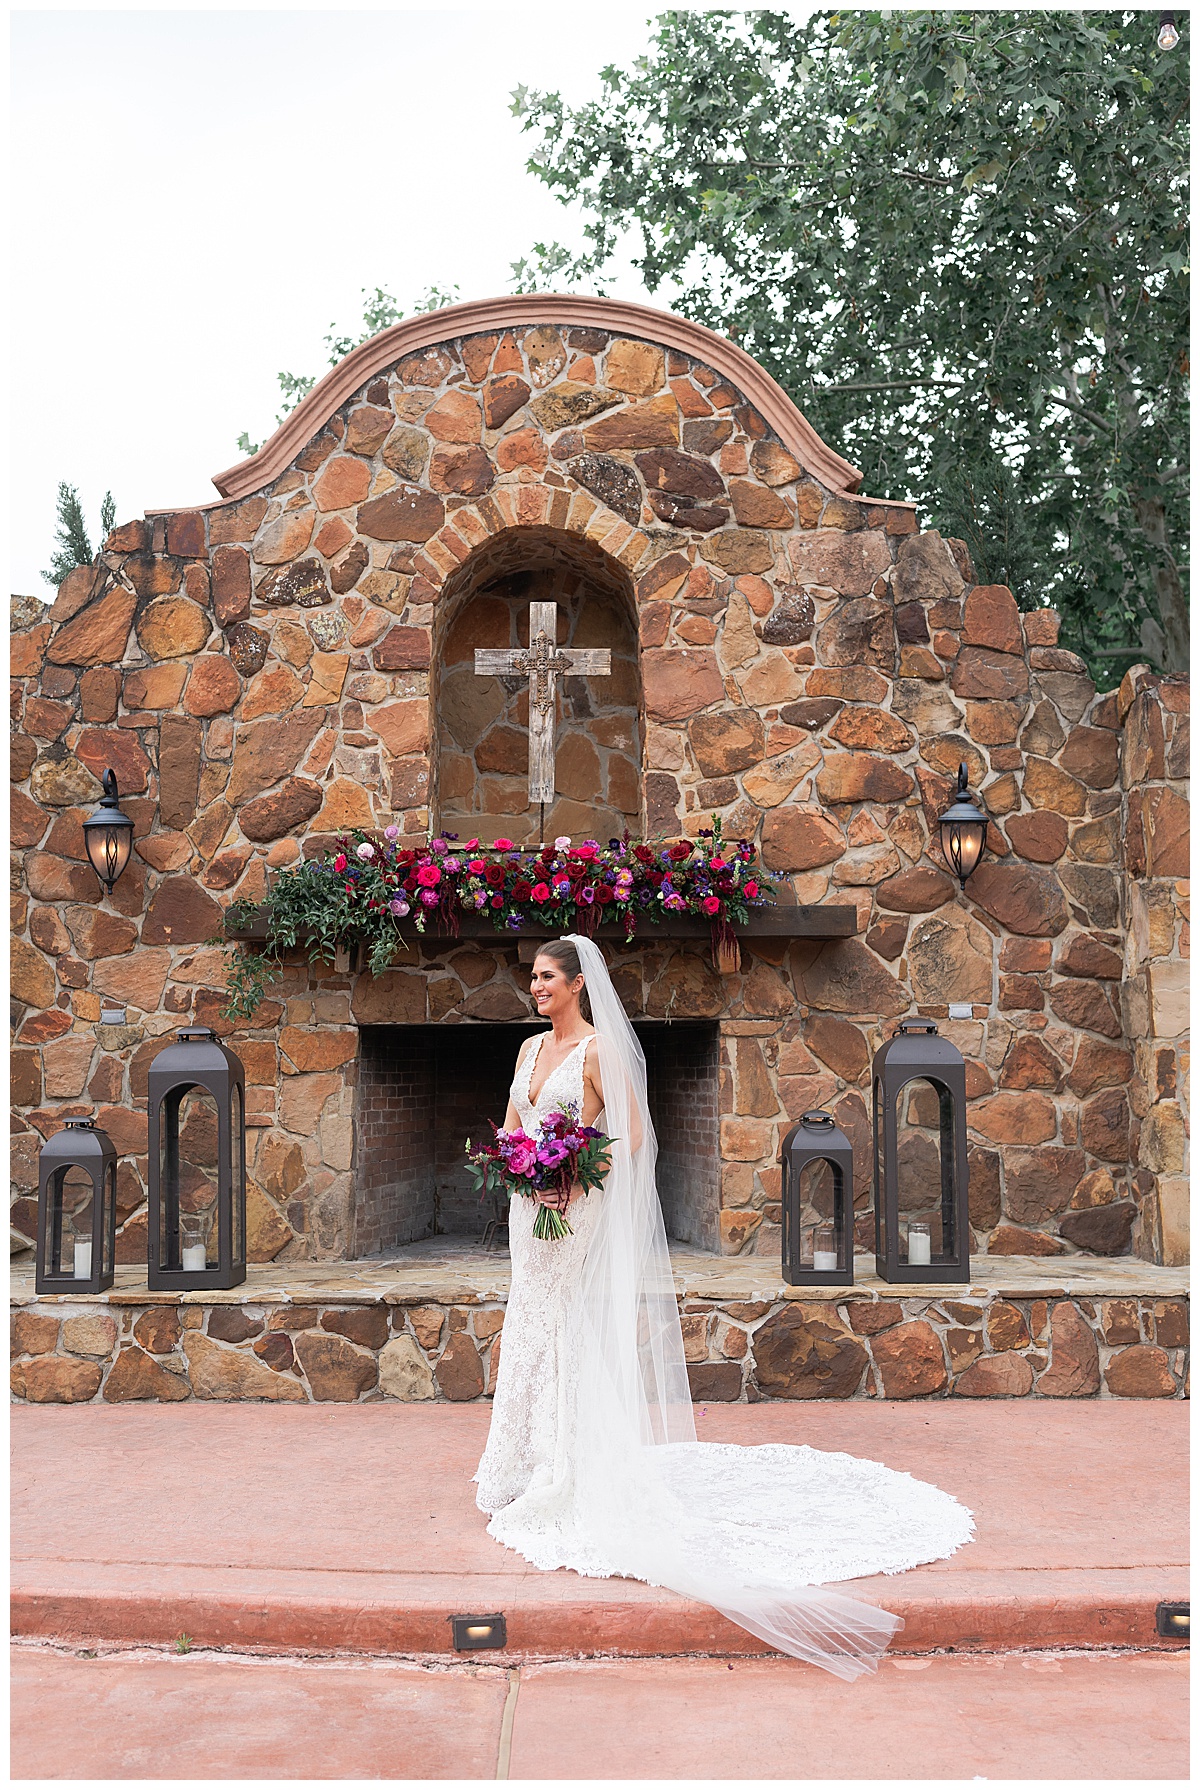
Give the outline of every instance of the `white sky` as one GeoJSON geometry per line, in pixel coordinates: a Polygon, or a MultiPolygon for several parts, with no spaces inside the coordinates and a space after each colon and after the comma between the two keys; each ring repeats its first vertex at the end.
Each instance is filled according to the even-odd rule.
{"type": "MultiPolygon", "coordinates": [[[[627,66],[647,46],[652,5],[558,5],[552,8],[400,9],[369,11],[28,11],[12,13],[13,154],[11,591],[53,594],[39,574],[52,554],[57,481],[78,485],[94,546],[103,492],[113,490],[119,522],[154,508],[212,500],[211,474],[236,461],[238,433],[265,440],[280,404],[276,372],[321,373],[327,364],[323,338],[331,323],[357,333],[363,289],[383,285],[406,310],[429,284],[458,285],[463,300],[511,290],[510,265],[540,239],[578,240],[570,216],[523,167],[534,144],[507,110],[514,86],[561,90],[575,103],[598,93],[601,65],[627,66]]],[[[613,294],[657,303],[629,269],[613,294]]]]}

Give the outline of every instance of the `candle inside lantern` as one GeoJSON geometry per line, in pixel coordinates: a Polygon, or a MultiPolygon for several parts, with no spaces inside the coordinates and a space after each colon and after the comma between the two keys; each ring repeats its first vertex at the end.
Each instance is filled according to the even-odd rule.
{"type": "Polygon", "coordinates": [[[927,1221],[913,1221],[908,1225],[907,1240],[907,1258],[909,1265],[931,1265],[931,1237],[930,1226],[927,1221]]]}
{"type": "Polygon", "coordinates": [[[836,1272],[838,1268],[838,1259],[833,1225],[823,1225],[816,1228],[814,1244],[813,1267],[816,1272],[836,1272]]]}
{"type": "Polygon", "coordinates": [[[185,1245],[182,1250],[182,1267],[184,1271],[203,1271],[207,1265],[205,1244],[185,1245]]]}
{"type": "Polygon", "coordinates": [[[82,1239],[76,1238],[74,1242],[74,1266],[73,1270],[75,1278],[90,1278],[92,1269],[92,1243],[90,1239],[82,1239]]]}

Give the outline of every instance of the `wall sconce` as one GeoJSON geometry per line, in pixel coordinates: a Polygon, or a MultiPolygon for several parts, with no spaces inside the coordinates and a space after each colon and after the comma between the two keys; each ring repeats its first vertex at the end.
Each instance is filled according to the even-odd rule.
{"type": "Polygon", "coordinates": [[[969,793],[967,767],[964,761],[960,766],[954,801],[940,818],[941,845],[944,857],[962,886],[977,867],[985,841],[988,819],[969,793]]]}
{"type": "Polygon", "coordinates": [[[98,809],[83,822],[85,848],[92,867],[109,895],[126,867],[132,847],[134,823],[120,811],[117,780],[114,772],[110,769],[105,772],[102,782],[105,793],[98,809]]]}

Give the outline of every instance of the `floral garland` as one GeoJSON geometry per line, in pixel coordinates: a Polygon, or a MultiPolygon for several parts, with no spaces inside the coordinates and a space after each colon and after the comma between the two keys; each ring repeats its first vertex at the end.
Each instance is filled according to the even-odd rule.
{"type": "MultiPolygon", "coordinates": [[[[576,844],[566,835],[539,849],[524,850],[503,837],[488,847],[473,838],[460,846],[455,835],[437,836],[417,846],[405,844],[395,824],[378,832],[359,828],[337,840],[333,852],[277,874],[266,899],[268,937],[262,952],[239,951],[229,971],[227,1017],[249,1017],[286,950],[303,943],[314,961],[332,962],[338,949],[365,944],[372,973],[386,971],[408,926],[421,935],[432,922],[456,934],[463,914],[489,917],[498,932],[519,931],[531,923],[590,935],[602,921],[621,921],[630,942],[641,920],[657,923],[663,914],[689,914],[709,920],[716,950],[734,942],[734,927],[774,899],[774,888],[757,865],[756,847],[746,840],[726,845],[717,816],[694,840],[648,843],[625,836],[603,847],[593,838],[576,844]]],[[[240,902],[226,911],[232,925],[248,922],[257,904],[240,902]]]]}

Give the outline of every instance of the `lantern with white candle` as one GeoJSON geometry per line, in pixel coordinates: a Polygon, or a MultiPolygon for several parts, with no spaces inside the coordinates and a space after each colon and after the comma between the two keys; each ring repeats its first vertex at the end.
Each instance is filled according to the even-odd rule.
{"type": "Polygon", "coordinates": [[[98,1293],[112,1286],[115,1255],[117,1154],[109,1137],[88,1118],[72,1118],[43,1145],[39,1160],[38,1230],[35,1287],[36,1293],[98,1293]]]}
{"type": "Polygon", "coordinates": [[[897,1033],[875,1055],[873,1066],[874,1195],[877,1273],[887,1282],[970,1282],[965,1066],[960,1051],[940,1035],[933,1019],[902,1020],[897,1033]]]}
{"type": "Polygon", "coordinates": [[[853,1154],[851,1144],[830,1113],[814,1110],[804,1113],[782,1140],[780,1155],[782,1174],[782,1272],[789,1285],[853,1285],[853,1154]]]}
{"type": "Polygon", "coordinates": [[[206,1027],[187,1027],[150,1064],[147,1083],[149,1146],[148,1283],[153,1290],[230,1288],[246,1279],[245,1079],[242,1062],[206,1027]]]}

